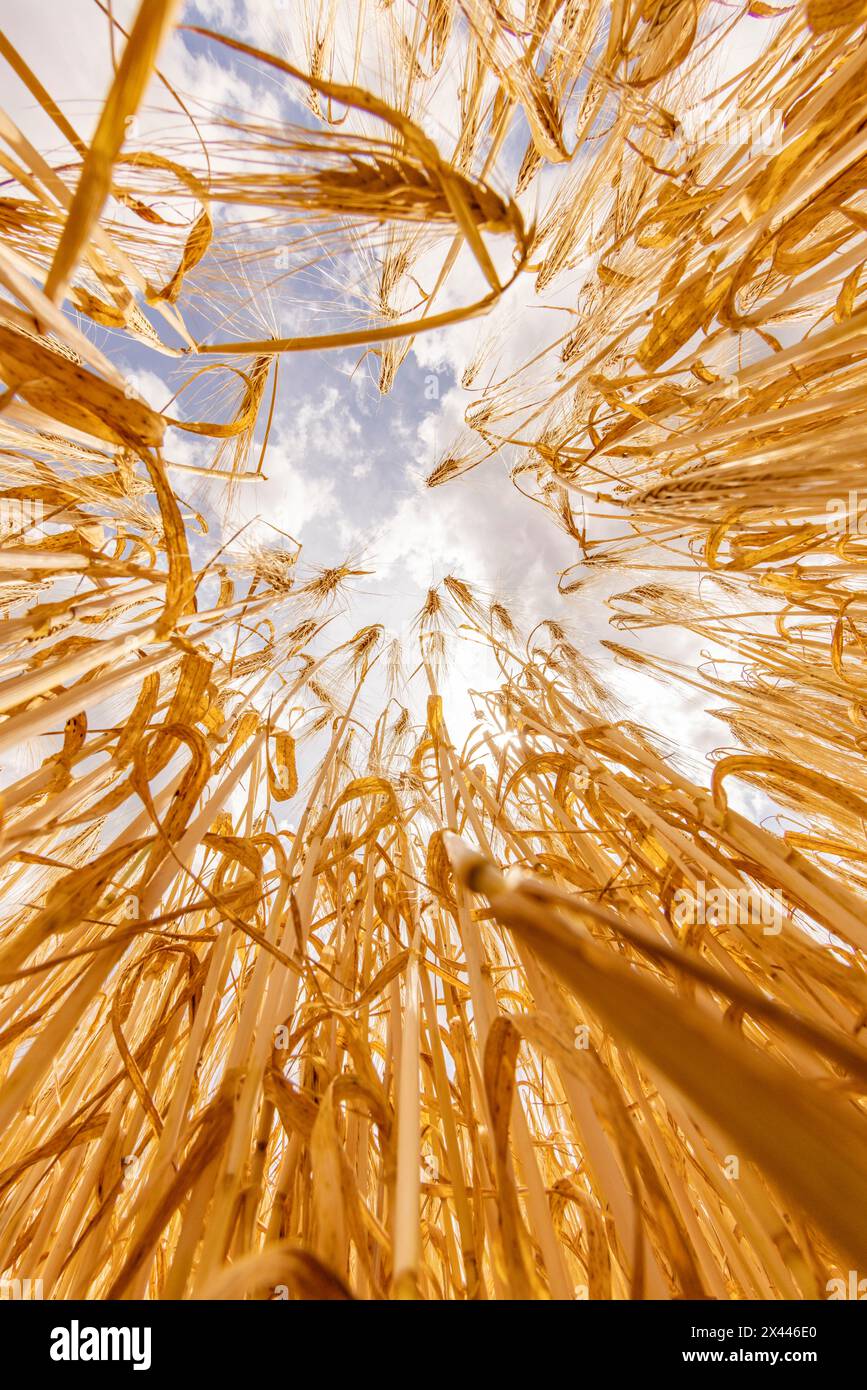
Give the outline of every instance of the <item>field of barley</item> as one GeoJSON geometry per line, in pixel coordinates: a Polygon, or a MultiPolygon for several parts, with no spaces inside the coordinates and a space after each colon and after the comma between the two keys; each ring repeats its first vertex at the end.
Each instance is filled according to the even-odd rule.
{"type": "Polygon", "coordinates": [[[14,1],[0,44],[0,1280],[31,1279],[58,1300],[820,1300],[867,1263],[867,276],[867,0],[82,0],[49,7],[14,1]]]}

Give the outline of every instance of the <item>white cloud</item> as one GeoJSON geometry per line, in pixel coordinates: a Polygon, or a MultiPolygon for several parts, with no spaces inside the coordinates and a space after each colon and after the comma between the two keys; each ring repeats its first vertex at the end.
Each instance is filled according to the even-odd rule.
{"type": "Polygon", "coordinates": [[[246,538],[267,541],[272,526],[302,541],[309,526],[327,521],[330,531],[352,529],[342,512],[338,496],[339,485],[351,468],[362,427],[335,387],[328,387],[316,395],[288,401],[281,422],[270,438],[265,460],[265,479],[249,479],[239,484],[224,525],[228,534],[247,522],[246,538]]]}
{"type": "Polygon", "coordinates": [[[304,529],[313,521],[333,516],[338,508],[333,479],[310,474],[285,446],[276,445],[269,448],[267,459],[267,480],[248,480],[240,484],[224,526],[224,534],[229,535],[246,523],[245,538],[265,542],[276,540],[272,527],[303,540],[304,529]]]}

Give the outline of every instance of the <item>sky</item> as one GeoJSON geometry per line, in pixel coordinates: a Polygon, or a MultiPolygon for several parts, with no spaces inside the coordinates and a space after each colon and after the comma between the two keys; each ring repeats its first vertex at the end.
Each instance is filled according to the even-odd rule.
{"type": "MultiPolygon", "coordinates": [[[[552,338],[552,319],[574,313],[581,285],[580,267],[538,294],[532,275],[522,276],[488,316],[417,337],[387,396],[377,389],[378,361],[361,350],[304,353],[281,361],[274,421],[261,479],[244,482],[227,507],[222,487],[179,466],[170,474],[177,491],[206,515],[211,529],[200,554],[207,554],[240,532],[246,542],[270,543],[285,533],[301,543],[306,564],[329,567],[350,557],[361,574],[331,626],[336,641],[375,621],[405,639],[430,587],[453,573],[505,605],[526,629],[545,617],[564,622],[581,654],[598,659],[605,683],[621,698],[630,718],[672,737],[683,753],[699,759],[726,740],[726,729],[704,711],[708,701],[692,691],[674,692],[632,670],[617,667],[600,642],[609,636],[607,596],[640,583],[640,574],[592,578],[573,594],[559,595],[556,577],[579,559],[577,548],[545,509],[521,494],[509,479],[509,459],[496,455],[452,484],[427,489],[423,479],[462,427],[464,411],[477,395],[460,384],[464,369],[483,342],[491,345],[490,359],[501,376],[552,338]]],[[[94,0],[49,0],[28,4],[6,2],[3,27],[84,138],[91,133],[112,73],[107,20],[94,0]]],[[[197,113],[252,112],[260,123],[311,120],[304,103],[279,76],[196,36],[174,34],[160,56],[160,68],[197,113]]],[[[282,52],[303,66],[306,16],[318,7],[301,0],[187,0],[180,17],[282,52]]],[[[329,298],[329,281],[312,275],[284,281],[275,273],[275,289],[262,316],[278,331],[318,332],[357,321],[357,304],[344,292],[355,274],[351,256],[328,273],[345,278],[329,298]]],[[[185,375],[172,360],[98,328],[92,334],[143,397],[164,409],[185,375]]],[[[472,721],[471,686],[484,689],[497,678],[493,664],[478,647],[467,647],[454,664],[445,692],[453,736],[460,738],[472,721]]],[[[56,132],[15,77],[4,83],[3,103],[36,148],[66,158],[56,132]]],[[[130,148],[158,148],[179,124],[163,89],[155,84],[130,136],[130,148]]],[[[418,117],[445,151],[454,129],[456,75],[446,71],[436,97],[418,117]]],[[[481,276],[463,252],[438,302],[440,309],[467,301],[480,293],[481,276]]],[[[213,454],[213,442],[170,429],[165,452],[171,465],[204,465],[213,454]]],[[[725,71],[735,72],[769,34],[767,25],[748,29],[719,61],[725,71]]],[[[529,221],[563,176],[554,169],[527,196],[523,210],[529,221]]],[[[197,333],[230,337],[236,328],[230,299],[224,324],[190,321],[197,333]]],[[[354,46],[355,33],[343,4],[337,5],[337,45],[354,46]]],[[[416,268],[421,284],[430,284],[447,242],[416,268]]],[[[668,637],[669,652],[682,658],[695,655],[688,639],[668,637]]],[[[379,63],[373,29],[364,36],[363,63],[379,63]]],[[[503,161],[520,158],[527,133],[518,129],[503,161]]],[[[126,24],[135,10],[132,0],[114,0],[114,14],[126,24]]],[[[183,416],[193,405],[183,396],[171,407],[183,416]]],[[[745,789],[741,805],[756,800],[745,789]]],[[[508,246],[496,253],[508,264],[508,246]]]]}

